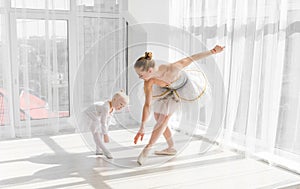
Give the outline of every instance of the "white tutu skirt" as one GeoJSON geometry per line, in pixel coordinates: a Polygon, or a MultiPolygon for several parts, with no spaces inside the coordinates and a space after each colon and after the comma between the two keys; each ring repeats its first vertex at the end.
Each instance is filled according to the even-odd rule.
{"type": "Polygon", "coordinates": [[[180,109],[182,103],[192,103],[198,101],[199,106],[203,106],[212,98],[211,89],[209,83],[203,71],[196,69],[198,70],[186,70],[184,71],[187,78],[184,85],[177,89],[176,88],[172,89],[170,88],[160,87],[156,85],[153,85],[152,94],[153,101],[152,104],[152,110],[156,113],[164,114],[165,115],[169,115],[180,109]]]}

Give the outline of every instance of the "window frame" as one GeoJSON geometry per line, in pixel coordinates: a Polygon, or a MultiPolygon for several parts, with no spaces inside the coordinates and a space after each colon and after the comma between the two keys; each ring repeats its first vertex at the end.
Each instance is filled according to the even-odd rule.
{"type": "MultiPolygon", "coordinates": [[[[69,10],[60,10],[62,9],[53,10],[25,8],[16,8],[12,7],[10,2],[6,1],[5,7],[1,7],[0,11],[7,15],[8,19],[9,29],[9,39],[11,66],[12,84],[13,116],[12,114],[13,119],[11,121],[14,128],[22,129],[26,129],[26,121],[20,121],[20,111],[19,107],[20,102],[19,95],[19,84],[18,73],[19,69],[17,63],[17,52],[13,49],[17,49],[17,32],[16,23],[18,19],[63,20],[67,21],[67,33],[68,65],[68,73],[69,107],[69,117],[53,118],[54,119],[59,119],[60,129],[73,129],[69,123],[74,112],[73,107],[73,92],[74,81],[69,78],[74,78],[76,73],[76,69],[78,65],[78,52],[77,48],[78,44],[77,40],[77,23],[78,17],[106,18],[115,19],[124,19],[120,12],[106,13],[95,12],[85,11],[79,11],[75,1],[69,0],[69,10]]],[[[45,119],[39,120],[29,120],[31,126],[34,126],[33,130],[37,129],[45,124],[45,119]]],[[[126,65],[128,65],[128,55],[125,57],[126,61],[126,65]]],[[[126,35],[126,42],[128,39],[127,33],[126,35]]],[[[128,80],[126,84],[128,87],[128,80]]],[[[51,117],[49,121],[51,123],[51,117]]],[[[126,43],[127,47],[129,45],[126,43]]]]}

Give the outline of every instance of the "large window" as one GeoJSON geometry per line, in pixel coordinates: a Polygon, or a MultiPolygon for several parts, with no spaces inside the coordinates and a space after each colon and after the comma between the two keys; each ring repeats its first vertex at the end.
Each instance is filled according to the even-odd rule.
{"type": "Polygon", "coordinates": [[[40,119],[52,117],[64,117],[69,115],[69,89],[68,85],[69,81],[68,48],[68,24],[66,20],[48,20],[26,19],[17,19],[17,38],[18,56],[17,60],[19,67],[19,83],[21,120],[26,118],[35,119],[40,119]],[[23,113],[27,110],[28,111],[25,117],[23,113]]]}
{"type": "MultiPolygon", "coordinates": [[[[0,2],[0,100],[0,137],[30,136],[36,131],[40,134],[45,131],[50,133],[57,132],[66,125],[70,125],[68,119],[72,114],[72,99],[74,95],[74,79],[82,63],[83,58],[96,42],[106,35],[112,33],[106,40],[106,46],[98,48],[96,55],[100,52],[106,56],[99,56],[97,60],[105,60],[121,49],[124,50],[111,58],[107,68],[112,72],[103,74],[105,79],[95,85],[97,97],[106,98],[111,94],[101,89],[106,86],[110,87],[109,82],[115,82],[109,79],[115,78],[120,71],[125,69],[127,62],[125,55],[125,29],[117,31],[120,27],[125,27],[124,20],[120,18],[118,1],[113,0],[5,0],[0,2]]],[[[79,81],[81,87],[77,94],[80,100],[85,100],[90,93],[86,87],[93,85],[91,77],[98,78],[99,70],[103,65],[100,61],[92,61],[92,66],[82,68],[86,74],[86,79],[83,74],[79,77],[85,78],[79,81]]],[[[124,77],[119,79],[115,85],[118,89],[126,87],[127,83],[125,74],[124,77]]]]}

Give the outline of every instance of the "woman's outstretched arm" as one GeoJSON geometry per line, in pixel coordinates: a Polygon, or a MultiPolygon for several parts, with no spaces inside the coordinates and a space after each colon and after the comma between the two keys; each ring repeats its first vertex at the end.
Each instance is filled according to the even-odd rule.
{"type": "Polygon", "coordinates": [[[211,50],[207,51],[198,53],[188,57],[182,59],[172,64],[173,65],[181,69],[189,65],[194,61],[196,61],[217,53],[222,52],[225,47],[222,47],[218,45],[217,45],[211,50]]]}
{"type": "Polygon", "coordinates": [[[139,130],[134,139],[134,140],[135,145],[141,136],[141,141],[142,141],[144,134],[144,132],[145,124],[149,117],[150,113],[151,104],[152,98],[152,90],[153,80],[150,79],[150,80],[144,82],[145,101],[143,108],[142,118],[142,122],[139,130]]]}

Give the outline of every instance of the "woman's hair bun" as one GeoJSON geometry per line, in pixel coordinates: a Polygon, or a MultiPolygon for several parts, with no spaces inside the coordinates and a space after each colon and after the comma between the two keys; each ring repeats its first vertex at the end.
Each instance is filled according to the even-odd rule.
{"type": "Polygon", "coordinates": [[[145,52],[145,59],[150,60],[152,59],[152,52],[145,52]]]}

